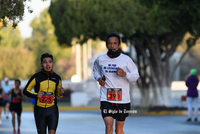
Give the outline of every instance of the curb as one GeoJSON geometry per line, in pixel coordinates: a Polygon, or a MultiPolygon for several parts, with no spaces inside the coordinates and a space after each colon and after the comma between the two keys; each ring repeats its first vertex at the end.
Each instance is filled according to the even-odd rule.
{"type": "Polygon", "coordinates": [[[187,115],[187,111],[179,110],[175,110],[177,111],[149,111],[144,113],[144,115],[187,115]]]}
{"type": "Polygon", "coordinates": [[[159,115],[157,116],[162,115],[188,115],[188,114],[187,110],[163,110],[161,111],[139,111],[135,113],[129,113],[129,115],[134,116],[152,116],[150,115],[154,116],[159,115]]]}

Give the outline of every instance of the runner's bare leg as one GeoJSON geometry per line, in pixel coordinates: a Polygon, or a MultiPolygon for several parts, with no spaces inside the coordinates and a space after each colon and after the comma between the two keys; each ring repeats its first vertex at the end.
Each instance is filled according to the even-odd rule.
{"type": "Polygon", "coordinates": [[[123,129],[123,128],[125,121],[116,121],[115,129],[115,133],[118,134],[124,134],[123,129]]]}
{"type": "Polygon", "coordinates": [[[48,134],[55,134],[55,131],[54,130],[50,130],[49,129],[48,134]]]}
{"type": "Polygon", "coordinates": [[[112,134],[113,132],[113,125],[114,119],[111,117],[105,117],[104,120],[104,122],[106,126],[106,134],[112,134]]]}

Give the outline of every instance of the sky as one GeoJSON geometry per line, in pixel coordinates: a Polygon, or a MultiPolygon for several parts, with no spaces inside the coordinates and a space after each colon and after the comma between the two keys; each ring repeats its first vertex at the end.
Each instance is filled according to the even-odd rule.
{"type": "Polygon", "coordinates": [[[25,10],[24,20],[22,21],[18,24],[20,32],[21,32],[21,36],[24,38],[28,38],[31,37],[32,33],[32,28],[29,26],[32,20],[37,16],[39,16],[42,11],[46,8],[50,6],[50,4],[51,0],[44,1],[44,2],[41,0],[32,0],[32,2],[26,2],[26,5],[30,6],[31,8],[32,10],[33,8],[33,12],[31,13],[28,12],[27,8],[26,6],[25,10]]]}

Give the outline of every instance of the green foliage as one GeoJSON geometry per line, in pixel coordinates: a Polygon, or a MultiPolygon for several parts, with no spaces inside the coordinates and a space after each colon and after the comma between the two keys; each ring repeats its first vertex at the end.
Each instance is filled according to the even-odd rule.
{"type": "Polygon", "coordinates": [[[199,37],[200,25],[197,20],[200,20],[200,11],[199,9],[200,3],[196,1],[190,1],[184,0],[180,1],[166,0],[154,0],[150,1],[144,0],[117,0],[113,1],[99,0],[82,0],[78,1],[74,0],[56,0],[51,3],[49,12],[52,18],[52,21],[55,26],[55,33],[57,37],[60,44],[64,44],[70,46],[71,39],[74,37],[80,38],[80,42],[85,42],[89,38],[93,38],[100,37],[100,39],[104,40],[106,35],[111,32],[115,32],[119,33],[124,41],[128,40],[135,43],[136,47],[140,47],[141,51],[137,51],[138,55],[146,56],[150,54],[150,61],[155,68],[160,65],[156,64],[160,59],[160,62],[168,62],[169,59],[176,50],[176,48],[182,40],[182,39],[186,32],[190,32],[193,37],[188,39],[187,44],[188,50],[195,45],[196,39],[199,37]],[[160,55],[166,55],[163,57],[160,55]]]}
{"type": "Polygon", "coordinates": [[[29,50],[20,48],[10,48],[0,47],[0,60],[1,58],[0,67],[0,78],[2,79],[6,77],[8,77],[11,79],[17,79],[15,78],[22,79],[27,79],[34,73],[36,68],[34,63],[35,60],[33,55],[29,50]]]}
{"type": "Polygon", "coordinates": [[[123,33],[126,38],[130,37],[135,29],[136,29],[139,23],[137,13],[137,4],[132,0],[117,0],[113,1],[101,0],[82,0],[78,1],[66,0],[53,1],[51,5],[49,11],[52,18],[52,22],[56,28],[55,33],[57,37],[60,44],[64,44],[70,46],[71,40],[74,37],[80,38],[80,42],[84,42],[88,39],[91,38],[95,39],[96,37],[100,37],[101,39],[105,39],[106,35],[111,32],[123,33]]]}
{"type": "MultiPolygon", "coordinates": [[[[41,67],[39,66],[41,54],[48,52],[53,54],[55,63],[54,70],[56,72],[66,79],[70,79],[72,75],[73,75],[75,71],[74,66],[74,57],[71,57],[71,49],[62,47],[58,45],[56,36],[54,34],[54,27],[51,23],[51,18],[48,13],[47,9],[42,13],[38,19],[37,17],[32,21],[31,26],[33,29],[33,36],[25,41],[25,46],[24,43],[24,39],[20,35],[19,29],[16,27],[18,22],[23,18],[24,10],[25,5],[24,4],[26,0],[14,1],[6,0],[4,1],[0,0],[0,29],[1,27],[0,34],[0,56],[1,60],[0,67],[0,78],[8,77],[12,79],[17,78],[23,79],[27,79],[33,74],[37,71],[39,71],[41,67]],[[6,20],[14,22],[12,27],[11,24],[7,25],[8,23],[6,20]],[[67,64],[63,64],[65,60],[67,64]],[[6,26],[8,27],[2,27],[2,25],[6,26]],[[1,6],[3,2],[4,6],[1,6]],[[13,29],[13,27],[17,29],[13,29]]],[[[29,6],[28,8],[29,12],[32,12],[29,6]]]]}
{"type": "Polygon", "coordinates": [[[184,34],[188,31],[193,35],[200,30],[199,22],[198,24],[200,10],[199,9],[200,4],[196,1],[189,1],[185,0],[181,1],[165,0],[155,0],[151,1],[143,0],[117,0],[113,1],[101,0],[82,0],[78,1],[74,0],[54,0],[51,4],[49,12],[52,18],[52,21],[55,27],[55,33],[57,37],[60,44],[64,44],[70,46],[71,40],[74,36],[75,37],[79,38],[81,42],[85,41],[89,38],[93,38],[99,37],[104,40],[106,35],[111,32],[123,33],[123,40],[129,39],[138,31],[145,34],[152,35],[159,35],[170,34],[171,38],[175,36],[178,36],[182,38],[184,34]]]}
{"type": "MultiPolygon", "coordinates": [[[[179,44],[181,44],[182,40],[184,36],[187,32],[191,35],[186,41],[186,47],[181,58],[176,67],[180,64],[187,52],[196,44],[197,44],[197,40],[200,36],[199,32],[200,30],[200,23],[197,21],[200,20],[200,8],[199,10],[200,3],[196,0],[191,1],[185,0],[178,1],[170,0],[154,0],[150,1],[144,0],[138,0],[142,5],[147,12],[144,14],[145,16],[142,22],[141,27],[138,28],[138,33],[136,37],[136,42],[140,44],[144,43],[143,45],[143,49],[148,49],[151,54],[151,61],[155,66],[159,59],[169,65],[168,60],[176,50],[179,44]],[[161,55],[165,55],[162,59],[161,55]],[[155,46],[151,48],[150,46],[155,46]]],[[[153,66],[158,70],[157,67],[153,66]]],[[[156,73],[161,73],[160,71],[156,73]]]]}
{"type": "Polygon", "coordinates": [[[51,22],[51,18],[49,14],[48,13],[48,8],[41,13],[39,18],[34,18],[30,25],[33,29],[33,32],[32,37],[26,40],[26,45],[25,47],[32,51],[35,57],[36,57],[36,61],[35,63],[37,67],[37,71],[39,71],[41,68],[39,62],[40,64],[40,57],[42,54],[47,52],[52,54],[54,57],[55,66],[54,71],[55,71],[60,74],[63,78],[69,79],[73,74],[75,71],[70,70],[70,67],[74,64],[74,60],[75,59],[71,60],[69,58],[71,57],[71,48],[64,48],[64,47],[59,45],[57,41],[57,39],[54,33],[54,29],[55,29],[51,22]],[[64,60],[66,60],[67,64],[60,64],[62,60],[66,59],[64,60]],[[69,60],[71,62],[67,62],[67,59],[69,59],[69,60]]]}
{"type": "Polygon", "coordinates": [[[20,32],[18,28],[14,29],[13,29],[11,24],[10,24],[6,27],[1,28],[0,33],[0,60],[1,58],[0,67],[0,78],[3,78],[8,77],[12,79],[17,79],[15,78],[23,79],[27,79],[36,69],[35,64],[35,60],[32,53],[28,49],[24,49],[24,39],[21,37],[20,32]]]}
{"type": "MultiPolygon", "coordinates": [[[[19,22],[23,20],[24,14],[24,9],[27,8],[28,12],[31,13],[34,11],[30,8],[32,7],[26,5],[26,1],[32,2],[31,1],[33,0],[0,0],[0,23],[3,23],[4,26],[7,26],[7,23],[12,21],[13,23],[12,27],[15,28],[16,28],[19,22]]],[[[43,0],[41,1],[45,1],[47,0],[43,0]]],[[[1,24],[0,27],[1,29],[1,24]]]]}
{"type": "MultiPolygon", "coordinates": [[[[181,0],[176,1],[172,0],[154,0],[150,1],[146,0],[139,0],[142,5],[150,11],[149,13],[151,18],[146,18],[154,21],[154,24],[152,21],[151,24],[156,25],[162,28],[164,27],[169,30],[167,31],[164,30],[161,34],[168,32],[174,33],[173,32],[175,31],[179,33],[183,32],[181,33],[185,34],[188,30],[192,35],[195,34],[200,34],[197,31],[199,31],[200,30],[200,26],[199,22],[200,16],[199,17],[200,11],[199,7],[200,5],[200,4],[198,0],[190,0],[192,1],[184,0],[179,1],[181,0]],[[198,33],[195,33],[195,31],[197,32],[198,33]]],[[[154,34],[157,32],[153,32],[154,34]]]]}
{"type": "MultiPolygon", "coordinates": [[[[89,38],[94,38],[98,37],[102,40],[105,40],[106,35],[111,32],[115,32],[120,34],[123,41],[127,41],[135,47],[137,55],[137,63],[140,75],[140,79],[138,82],[139,88],[143,89],[147,89],[151,86],[161,93],[164,86],[169,88],[176,69],[186,54],[195,44],[200,35],[199,33],[200,29],[200,3],[196,0],[189,1],[187,0],[117,0],[110,1],[106,0],[56,0],[51,3],[49,11],[53,21],[52,21],[55,26],[55,33],[60,44],[70,45],[71,39],[75,37],[79,38],[80,42],[84,42],[89,38]],[[186,40],[187,47],[180,59],[176,64],[173,70],[170,67],[170,58],[176,50],[177,46],[182,42],[183,37],[187,32],[189,32],[192,36],[186,40]],[[149,67],[151,71],[149,73],[149,67]]],[[[170,94],[160,94],[155,92],[154,96],[156,105],[165,105],[169,99],[170,94]],[[158,102],[157,98],[162,98],[158,102]]]]}
{"type": "Polygon", "coordinates": [[[13,21],[13,25],[14,29],[16,27],[18,22],[23,20],[24,11],[25,3],[26,0],[0,0],[0,19],[1,17],[0,21],[3,21],[3,23],[6,27],[7,23],[7,20],[12,21],[13,21]]]}
{"type": "Polygon", "coordinates": [[[19,30],[17,27],[16,29],[12,28],[11,24],[10,23],[7,27],[3,27],[0,31],[0,47],[7,47],[12,48],[10,47],[14,48],[18,47],[23,48],[24,42],[23,38],[22,38],[19,30]]]}

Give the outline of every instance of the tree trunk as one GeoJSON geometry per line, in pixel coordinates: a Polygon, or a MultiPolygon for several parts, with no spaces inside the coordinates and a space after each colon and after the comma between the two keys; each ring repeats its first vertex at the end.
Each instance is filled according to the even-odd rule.
{"type": "Polygon", "coordinates": [[[163,95],[162,94],[163,97],[163,104],[166,106],[171,107],[172,106],[171,101],[171,88],[165,86],[165,87],[162,88],[163,92],[162,91],[163,95]]]}
{"type": "Polygon", "coordinates": [[[153,96],[151,104],[151,106],[163,106],[164,105],[161,94],[160,89],[159,87],[155,87],[154,89],[153,87],[153,96]]]}
{"type": "Polygon", "coordinates": [[[171,101],[171,89],[168,87],[156,87],[158,88],[153,88],[153,96],[151,106],[165,106],[170,107],[172,106],[171,101]],[[162,93],[161,91],[160,89],[162,89],[162,93]]]}
{"type": "Polygon", "coordinates": [[[142,90],[140,89],[141,96],[140,101],[140,107],[149,107],[149,100],[150,98],[149,89],[144,89],[142,90]]]}
{"type": "Polygon", "coordinates": [[[183,54],[179,61],[178,62],[175,66],[173,73],[170,67],[170,58],[175,51],[178,44],[179,37],[171,37],[167,34],[164,34],[160,36],[156,35],[146,35],[148,34],[138,32],[138,35],[136,41],[139,40],[139,42],[134,42],[134,39],[131,44],[135,46],[137,54],[137,63],[140,76],[140,80],[137,81],[139,89],[140,87],[141,97],[141,106],[146,106],[149,99],[149,95],[146,94],[149,93],[149,90],[152,86],[153,94],[153,98],[151,104],[151,106],[165,106],[169,107],[172,106],[171,99],[171,88],[170,88],[173,77],[177,68],[180,64],[183,58],[190,48],[195,45],[196,41],[196,38],[192,37],[190,37],[187,41],[187,49],[183,54]],[[148,77],[151,81],[146,81],[148,77]],[[149,66],[150,70],[149,72],[148,68],[149,66]],[[172,72],[172,75],[169,73],[172,72]]]}

